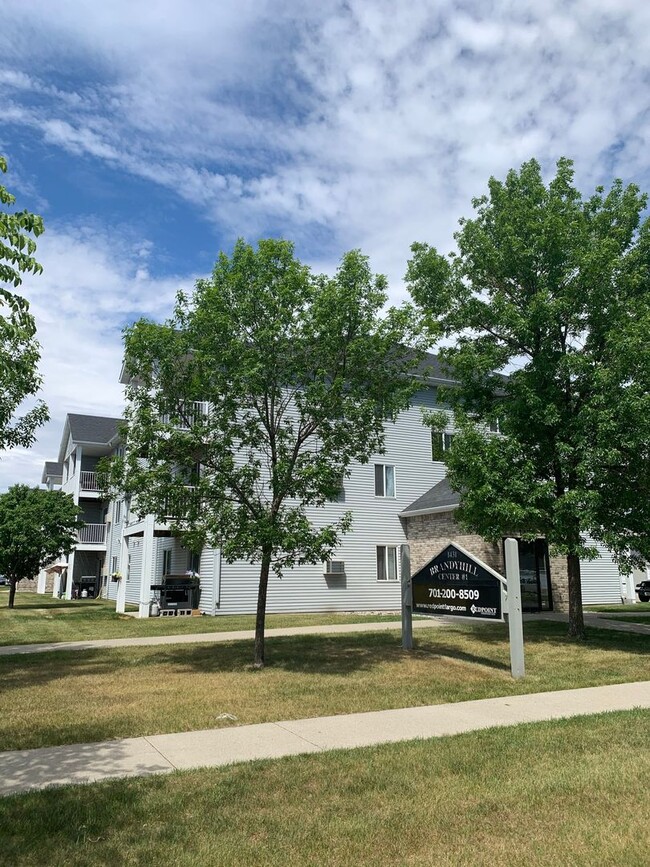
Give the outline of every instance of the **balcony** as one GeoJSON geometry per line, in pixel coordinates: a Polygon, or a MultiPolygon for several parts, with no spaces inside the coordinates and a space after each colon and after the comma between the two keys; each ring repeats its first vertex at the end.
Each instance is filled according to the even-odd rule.
{"type": "MultiPolygon", "coordinates": [[[[196,424],[199,424],[209,417],[209,403],[205,401],[193,401],[189,402],[184,402],[173,415],[180,419],[176,424],[177,429],[182,430],[187,430],[196,424]]],[[[162,424],[174,424],[173,419],[172,414],[167,413],[160,416],[162,424]]]]}
{"type": "Polygon", "coordinates": [[[87,524],[78,530],[78,539],[79,543],[87,544],[100,545],[105,544],[106,536],[106,524],[103,523],[99,524],[87,524]]]}
{"type": "Polygon", "coordinates": [[[98,481],[98,474],[93,471],[82,471],[80,473],[80,491],[98,492],[101,490],[98,481]]]}
{"type": "Polygon", "coordinates": [[[181,520],[186,517],[189,512],[195,508],[198,504],[197,498],[198,494],[194,486],[184,486],[183,489],[168,497],[164,505],[164,517],[170,520],[181,520]]]}

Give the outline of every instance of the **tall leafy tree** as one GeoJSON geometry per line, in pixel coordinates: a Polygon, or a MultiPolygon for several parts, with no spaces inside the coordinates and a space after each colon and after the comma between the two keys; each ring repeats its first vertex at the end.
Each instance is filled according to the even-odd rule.
{"type": "MultiPolygon", "coordinates": [[[[0,449],[19,445],[27,447],[33,443],[36,429],[49,419],[47,409],[41,400],[21,417],[15,418],[15,413],[23,400],[36,394],[42,383],[36,368],[40,358],[40,349],[35,337],[36,327],[26,299],[14,291],[22,284],[22,274],[39,274],[43,269],[33,256],[36,249],[35,238],[43,232],[42,218],[26,211],[8,212],[4,207],[14,205],[15,197],[0,184],[0,449]]],[[[0,155],[0,172],[7,173],[7,161],[0,155]]]]}
{"type": "Polygon", "coordinates": [[[418,355],[404,350],[418,342],[410,308],[383,310],[387,298],[385,278],[371,274],[367,259],[356,250],[345,255],[335,277],[315,276],[295,258],[291,242],[262,239],[256,249],[239,240],[231,256],[221,253],[210,279],[199,280],[192,296],[179,295],[173,318],[163,325],[142,320],[126,331],[126,367],[134,383],[128,390],[126,459],[113,465],[113,481],[135,495],[139,511],[172,520],[174,530],[193,551],[207,543],[219,547],[226,561],[243,559],[260,564],[255,643],[255,666],[264,665],[264,626],[270,570],[280,575],[285,567],[326,561],[353,520],[347,512],[335,523],[311,522],[306,508],[336,497],[351,461],[367,462],[372,454],[383,450],[384,424],[407,406],[416,382],[410,374],[418,355]]]}
{"type": "Polygon", "coordinates": [[[449,480],[461,493],[460,522],[494,541],[509,533],[545,536],[555,551],[567,557],[570,635],[584,637],[579,559],[593,557],[596,551],[584,541],[588,534],[612,547],[624,569],[650,559],[650,355],[647,338],[650,321],[650,222],[642,219],[647,198],[634,186],[615,181],[608,193],[601,187],[586,201],[575,187],[572,161],[560,158],[554,178],[546,185],[535,159],[508,173],[505,181],[489,180],[489,194],[474,200],[475,218],[462,220],[455,236],[459,251],[446,257],[425,244],[413,244],[407,277],[413,295],[427,315],[433,333],[453,340],[454,345],[440,352],[461,383],[445,395],[455,409],[459,434],[448,457],[449,480]],[[486,424],[499,422],[500,436],[485,436],[486,424]],[[506,380],[493,371],[509,372],[506,380]]]}
{"type": "Polygon", "coordinates": [[[77,540],[77,530],[84,525],[78,518],[79,510],[70,496],[60,491],[52,491],[15,484],[4,494],[0,494],[0,572],[10,579],[9,607],[13,609],[17,584],[24,579],[34,578],[42,567],[71,551],[77,540]]]}

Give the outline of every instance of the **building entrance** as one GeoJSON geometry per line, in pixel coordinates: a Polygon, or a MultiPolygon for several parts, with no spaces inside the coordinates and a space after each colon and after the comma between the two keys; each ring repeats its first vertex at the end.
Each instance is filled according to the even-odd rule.
{"type": "Polygon", "coordinates": [[[539,539],[532,542],[518,540],[519,552],[522,608],[525,611],[547,611],[552,610],[552,600],[548,546],[545,540],[539,539]]]}

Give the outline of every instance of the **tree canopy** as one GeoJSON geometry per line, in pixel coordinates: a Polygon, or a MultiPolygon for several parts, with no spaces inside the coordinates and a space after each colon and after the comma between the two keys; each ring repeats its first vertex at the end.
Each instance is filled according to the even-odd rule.
{"type": "Polygon", "coordinates": [[[13,609],[16,586],[20,580],[34,578],[41,568],[71,551],[77,540],[77,530],[84,525],[78,518],[79,510],[70,496],[60,491],[53,491],[21,485],[14,485],[4,494],[0,494],[0,572],[10,579],[9,607],[13,609]]]}
{"type": "Polygon", "coordinates": [[[413,296],[426,314],[432,334],[454,340],[454,346],[440,350],[460,384],[445,393],[454,410],[459,433],[448,456],[449,481],[462,494],[458,520],[491,540],[513,533],[526,537],[545,536],[554,551],[567,556],[571,635],[584,636],[579,559],[596,554],[586,536],[606,543],[616,554],[623,569],[650,559],[650,353],[647,336],[650,322],[650,221],[642,219],[647,199],[636,186],[615,181],[607,193],[601,186],[586,200],[575,187],[572,161],[560,158],[555,176],[547,185],[535,159],[508,173],[505,182],[490,178],[488,194],[474,200],[475,218],[462,220],[455,236],[459,252],[444,256],[425,244],[414,244],[406,278],[413,296]],[[486,425],[499,423],[500,435],[486,436],[486,425]]]}
{"type": "Polygon", "coordinates": [[[198,552],[205,543],[219,547],[226,561],[243,559],[260,564],[255,653],[256,666],[264,663],[264,623],[269,571],[328,560],[342,535],[351,527],[351,515],[343,511],[334,523],[311,523],[307,508],[335,498],[352,461],[367,462],[372,454],[383,450],[384,424],[407,406],[416,382],[409,374],[416,363],[418,339],[411,308],[382,310],[387,299],[385,278],[372,275],[367,259],[356,250],[345,254],[335,277],[316,276],[295,257],[291,242],[267,239],[254,248],[240,239],[230,256],[221,253],[210,279],[199,280],[191,297],[179,295],[173,318],[163,325],[143,320],[126,330],[126,369],[133,383],[128,390],[126,458],[113,464],[112,480],[137,498],[137,510],[170,521],[187,546],[198,552]]]}
{"type": "MultiPolygon", "coordinates": [[[[36,247],[35,238],[43,232],[42,218],[27,211],[7,212],[4,207],[14,205],[15,198],[4,186],[0,185],[0,449],[18,445],[29,447],[33,442],[36,429],[49,419],[47,409],[41,400],[21,417],[15,418],[15,413],[24,399],[36,395],[42,382],[36,368],[40,358],[40,349],[35,337],[36,327],[26,299],[13,290],[21,286],[23,274],[40,274],[43,268],[33,257],[36,247]]],[[[7,173],[7,161],[0,155],[0,172],[7,173]]]]}

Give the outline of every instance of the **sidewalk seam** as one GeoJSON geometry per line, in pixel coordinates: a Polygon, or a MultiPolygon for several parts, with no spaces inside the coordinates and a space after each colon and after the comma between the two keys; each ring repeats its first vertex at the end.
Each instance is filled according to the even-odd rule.
{"type": "MultiPolygon", "coordinates": [[[[306,738],[287,726],[288,725],[283,725],[279,722],[275,722],[274,725],[279,728],[285,731],[295,737],[314,747],[320,751],[326,751],[327,748],[306,738]]],[[[286,722],[290,724],[291,720],[286,722]]]]}
{"type": "Polygon", "coordinates": [[[158,735],[154,735],[150,736],[143,736],[143,740],[153,749],[170,765],[173,770],[180,770],[177,766],[148,739],[151,737],[155,737],[158,735]]]}

